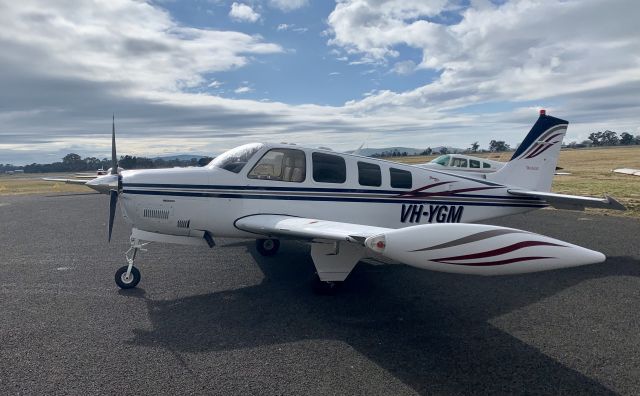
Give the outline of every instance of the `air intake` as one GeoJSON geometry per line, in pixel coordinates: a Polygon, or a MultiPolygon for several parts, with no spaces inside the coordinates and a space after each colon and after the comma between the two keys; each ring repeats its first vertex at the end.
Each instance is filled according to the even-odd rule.
{"type": "Polygon", "coordinates": [[[178,220],[177,223],[177,227],[180,228],[189,228],[190,222],[190,220],[178,220]]]}
{"type": "Polygon", "coordinates": [[[143,210],[143,217],[147,218],[164,219],[164,220],[168,219],[169,215],[169,210],[147,208],[143,210]]]}

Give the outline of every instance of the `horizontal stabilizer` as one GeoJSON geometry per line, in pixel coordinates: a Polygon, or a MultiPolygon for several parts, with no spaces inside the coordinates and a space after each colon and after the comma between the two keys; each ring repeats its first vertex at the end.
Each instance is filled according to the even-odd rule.
{"type": "Polygon", "coordinates": [[[550,270],[603,262],[606,257],[601,253],[545,236],[515,229],[479,224],[426,224],[389,231],[366,239],[365,244],[368,248],[390,259],[419,268],[437,271],[478,275],[497,275],[516,274],[550,270]]]}
{"type": "Polygon", "coordinates": [[[582,210],[586,207],[600,208],[616,210],[626,210],[625,206],[610,196],[605,196],[605,198],[601,198],[578,196],[547,192],[531,191],[515,189],[509,189],[507,193],[518,196],[535,197],[542,199],[547,202],[552,206],[559,209],[582,210]]]}

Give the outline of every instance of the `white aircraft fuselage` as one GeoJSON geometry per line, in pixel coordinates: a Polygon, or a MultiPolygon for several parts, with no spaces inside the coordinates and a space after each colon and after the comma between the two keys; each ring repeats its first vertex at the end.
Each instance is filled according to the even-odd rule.
{"type": "Polygon", "coordinates": [[[124,216],[133,227],[145,231],[172,235],[201,237],[203,231],[209,231],[213,236],[232,237],[256,237],[235,227],[236,219],[255,214],[285,214],[290,216],[313,217],[325,220],[393,228],[432,223],[468,223],[537,209],[548,205],[539,199],[527,197],[515,197],[507,193],[507,187],[498,183],[371,158],[283,144],[262,144],[237,174],[212,164],[202,168],[182,168],[151,170],[131,170],[122,172],[122,192],[120,197],[124,216]],[[305,157],[304,180],[297,182],[251,178],[247,175],[267,152],[274,149],[299,150],[305,157]],[[341,184],[314,181],[314,165],[312,159],[314,152],[341,158],[345,162],[346,178],[341,184]],[[380,170],[380,187],[359,184],[358,162],[378,166],[380,170]],[[412,176],[405,188],[391,188],[391,169],[407,172],[412,176]]]}

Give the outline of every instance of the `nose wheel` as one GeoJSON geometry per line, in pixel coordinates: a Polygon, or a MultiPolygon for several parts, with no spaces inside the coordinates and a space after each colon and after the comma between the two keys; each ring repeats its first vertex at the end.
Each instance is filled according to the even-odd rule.
{"type": "Polygon", "coordinates": [[[136,267],[132,266],[129,272],[129,266],[125,265],[119,269],[115,274],[115,281],[118,286],[123,289],[128,289],[136,287],[141,279],[141,275],[139,271],[136,267]]]}
{"type": "Polygon", "coordinates": [[[126,259],[128,264],[118,269],[115,274],[115,281],[118,286],[123,289],[128,289],[135,288],[141,279],[140,271],[133,265],[138,251],[147,251],[141,248],[149,243],[142,243],[137,239],[131,238],[130,240],[131,246],[125,254],[126,259]]]}
{"type": "Polygon", "coordinates": [[[256,242],[256,248],[259,253],[263,256],[271,256],[275,255],[278,251],[280,244],[279,240],[275,239],[257,239],[256,242]]]}

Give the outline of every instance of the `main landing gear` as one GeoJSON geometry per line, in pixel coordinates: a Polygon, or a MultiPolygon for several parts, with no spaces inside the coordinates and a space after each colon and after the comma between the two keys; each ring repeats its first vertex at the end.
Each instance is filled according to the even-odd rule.
{"type": "Polygon", "coordinates": [[[149,243],[142,243],[137,239],[130,238],[131,246],[125,255],[128,265],[126,265],[117,270],[115,274],[115,282],[120,288],[125,289],[135,288],[141,279],[140,271],[133,265],[138,251],[145,251],[147,250],[142,248],[149,243]]]}
{"type": "Polygon", "coordinates": [[[275,255],[278,251],[280,246],[280,241],[276,239],[257,239],[256,242],[256,248],[259,253],[263,256],[271,256],[275,255]]]}

